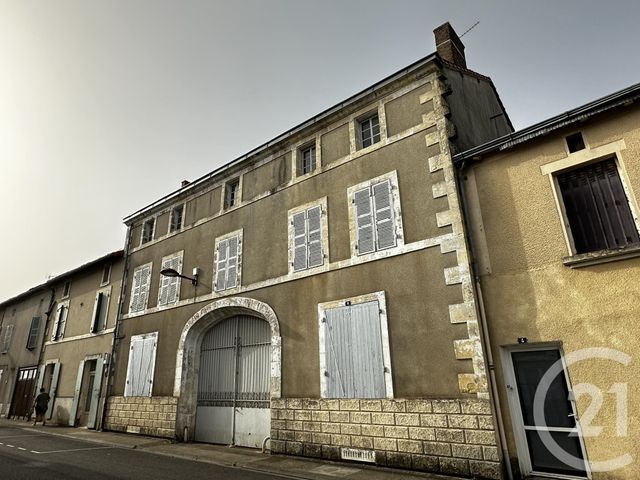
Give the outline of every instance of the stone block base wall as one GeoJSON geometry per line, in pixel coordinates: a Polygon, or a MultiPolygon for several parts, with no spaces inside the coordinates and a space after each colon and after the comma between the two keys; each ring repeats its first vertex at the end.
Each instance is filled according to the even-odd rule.
{"type": "Polygon", "coordinates": [[[116,396],[108,398],[107,407],[104,429],[107,430],[169,438],[175,438],[175,432],[177,401],[177,397],[125,397],[116,396]]]}
{"type": "Polygon", "coordinates": [[[276,453],[340,460],[342,447],[375,451],[376,465],[491,479],[502,479],[491,408],[487,400],[398,399],[394,400],[344,399],[316,399],[289,398],[271,400],[271,452],[276,453]]]}

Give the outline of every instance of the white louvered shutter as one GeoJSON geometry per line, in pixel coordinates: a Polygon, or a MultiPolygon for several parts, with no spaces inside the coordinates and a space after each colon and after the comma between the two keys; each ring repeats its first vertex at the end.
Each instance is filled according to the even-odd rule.
{"type": "Polygon", "coordinates": [[[133,283],[131,292],[130,305],[129,312],[137,312],[140,301],[140,291],[141,287],[142,269],[138,268],[134,270],[133,279],[133,283]]]}
{"type": "Polygon", "coordinates": [[[293,231],[294,235],[293,244],[293,267],[294,271],[303,270],[307,268],[307,236],[305,212],[301,212],[293,215],[293,231]]]}
{"type": "Polygon", "coordinates": [[[363,189],[356,191],[354,195],[354,201],[356,213],[357,247],[359,255],[370,253],[375,251],[375,241],[374,234],[373,215],[371,203],[370,189],[368,187],[363,189]]]}
{"type": "Polygon", "coordinates": [[[66,320],[66,315],[67,307],[64,305],[58,305],[56,312],[55,320],[53,326],[51,336],[51,341],[54,341],[63,337],[66,320]]]}
{"type": "Polygon", "coordinates": [[[396,244],[396,238],[394,220],[391,197],[391,188],[389,180],[376,184],[372,186],[375,212],[376,233],[378,250],[394,247],[396,244]]]}
{"type": "Polygon", "coordinates": [[[56,340],[56,338],[60,321],[61,313],[63,306],[59,304],[56,310],[55,319],[52,328],[50,340],[52,341],[56,340]]]}
{"type": "Polygon", "coordinates": [[[321,227],[321,222],[322,210],[320,206],[316,206],[307,210],[308,252],[308,267],[310,268],[319,266],[323,264],[322,236],[321,227]]]}
{"type": "Polygon", "coordinates": [[[227,239],[218,242],[216,271],[215,290],[220,292],[226,288],[227,260],[227,239]]]}
{"type": "MultiPolygon", "coordinates": [[[[168,299],[169,290],[169,286],[174,278],[170,277],[161,275],[160,281],[160,285],[158,297],[158,305],[165,305],[169,303],[169,297],[168,299]]],[[[162,270],[170,268],[171,260],[164,260],[161,267],[162,270]]]]}
{"type": "Polygon", "coordinates": [[[68,317],[68,313],[69,309],[68,305],[64,305],[61,310],[60,315],[60,320],[58,330],[59,333],[57,338],[60,339],[64,338],[66,323],[68,317]]]}
{"type": "Polygon", "coordinates": [[[2,329],[3,336],[2,337],[2,344],[0,347],[0,352],[4,353],[8,352],[10,345],[13,331],[14,325],[5,325],[2,329]]]}
{"type": "Polygon", "coordinates": [[[235,237],[229,238],[227,242],[228,248],[227,269],[227,273],[226,288],[233,288],[237,286],[238,274],[238,252],[239,246],[238,241],[239,239],[236,235],[235,237]]]}
{"type": "Polygon", "coordinates": [[[151,266],[147,265],[141,269],[140,284],[138,303],[137,311],[141,311],[147,308],[148,297],[149,293],[151,278],[151,266]]]}
{"type": "MultiPolygon", "coordinates": [[[[170,277],[170,281],[167,288],[167,303],[170,304],[175,303],[178,299],[178,294],[180,278],[178,277],[170,277]]],[[[165,268],[171,268],[182,274],[182,255],[178,255],[170,259],[167,263],[168,266],[165,268]]]]}

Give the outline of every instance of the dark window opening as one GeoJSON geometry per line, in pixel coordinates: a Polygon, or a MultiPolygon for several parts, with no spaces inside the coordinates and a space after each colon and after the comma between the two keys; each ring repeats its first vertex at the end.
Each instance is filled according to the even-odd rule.
{"type": "Polygon", "coordinates": [[[301,156],[299,164],[299,174],[303,175],[314,171],[316,167],[316,149],[315,145],[313,145],[301,150],[301,156]]]}
{"type": "Polygon", "coordinates": [[[111,268],[111,264],[105,264],[103,270],[101,282],[101,286],[102,285],[109,283],[110,279],[111,268]]]}
{"type": "Polygon", "coordinates": [[[619,248],[640,243],[640,237],[620,178],[615,159],[612,158],[560,174],[557,178],[561,193],[575,248],[577,254],[602,250],[619,248]]]}
{"type": "Polygon", "coordinates": [[[140,243],[146,243],[152,240],[153,240],[154,228],[155,222],[155,218],[150,218],[144,222],[143,227],[142,238],[142,242],[140,243]]]}
{"type": "Polygon", "coordinates": [[[239,185],[239,179],[235,179],[226,184],[225,197],[225,208],[228,208],[234,206],[238,203],[239,185]]]}
{"type": "Polygon", "coordinates": [[[361,147],[365,148],[376,143],[380,141],[380,134],[379,119],[377,113],[359,121],[360,139],[361,147]]]}
{"type": "Polygon", "coordinates": [[[70,283],[68,280],[64,285],[62,295],[63,298],[69,296],[70,292],[70,283]]]}
{"type": "Polygon", "coordinates": [[[573,153],[585,149],[585,145],[583,137],[580,131],[576,133],[568,136],[565,138],[570,153],[573,153]]]}
{"type": "Polygon", "coordinates": [[[173,208],[171,214],[170,233],[180,230],[182,227],[183,212],[184,206],[180,205],[173,208]]]}

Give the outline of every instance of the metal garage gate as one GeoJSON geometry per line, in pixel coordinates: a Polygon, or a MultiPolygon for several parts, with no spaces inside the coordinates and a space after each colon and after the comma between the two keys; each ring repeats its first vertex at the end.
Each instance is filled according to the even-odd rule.
{"type": "Polygon", "coordinates": [[[264,320],[249,316],[235,316],[223,321],[212,328],[205,336],[201,345],[198,392],[196,428],[195,437],[197,441],[226,444],[259,448],[264,438],[270,435],[270,382],[271,332],[270,325],[264,320]]]}

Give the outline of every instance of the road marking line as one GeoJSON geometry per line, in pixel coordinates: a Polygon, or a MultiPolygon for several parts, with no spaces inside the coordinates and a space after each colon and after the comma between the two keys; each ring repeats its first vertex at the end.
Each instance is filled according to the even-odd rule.
{"type": "Polygon", "coordinates": [[[110,449],[121,448],[119,447],[110,446],[107,446],[103,447],[92,447],[73,449],[57,450],[53,451],[37,452],[34,451],[34,453],[42,454],[59,453],[71,452],[84,451],[91,450],[106,449],[110,449]]]}
{"type": "Polygon", "coordinates": [[[0,439],[15,438],[27,437],[40,436],[45,435],[43,434],[31,434],[27,435],[18,435],[4,436],[0,436],[0,439]]]}
{"type": "Polygon", "coordinates": [[[14,445],[6,444],[6,446],[10,448],[14,448],[14,445]]]}
{"type": "Polygon", "coordinates": [[[36,450],[32,450],[29,452],[37,454],[41,453],[42,452],[34,451],[36,450]]]}
{"type": "Polygon", "coordinates": [[[26,449],[22,447],[17,447],[19,451],[20,450],[25,451],[26,449]]]}

